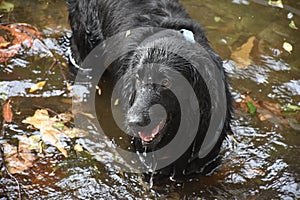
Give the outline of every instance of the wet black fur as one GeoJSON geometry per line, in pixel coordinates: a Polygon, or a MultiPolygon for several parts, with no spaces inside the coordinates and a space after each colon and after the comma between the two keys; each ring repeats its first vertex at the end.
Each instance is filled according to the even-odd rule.
{"type": "MultiPolygon", "coordinates": [[[[206,37],[200,25],[195,21],[190,18],[185,8],[176,0],[67,0],[70,24],[73,32],[72,41],[72,49],[77,62],[81,63],[91,50],[102,41],[115,34],[135,28],[144,27],[159,27],[177,31],[182,29],[186,29],[192,31],[195,37],[195,41],[204,47],[210,62],[217,66],[222,74],[226,92],[227,100],[227,114],[222,133],[217,143],[212,151],[206,157],[201,159],[197,158],[197,154],[204,139],[208,126],[211,114],[211,106],[209,92],[203,80],[200,75],[184,58],[160,49],[175,48],[180,48],[184,49],[185,47],[167,39],[153,38],[153,41],[143,44],[142,47],[120,59],[114,63],[114,70],[111,72],[117,76],[125,74],[122,96],[125,103],[125,111],[127,115],[139,114],[147,125],[149,118],[149,108],[155,104],[160,104],[164,106],[167,111],[168,119],[168,128],[165,135],[158,144],[151,146],[152,150],[159,149],[170,141],[176,132],[180,119],[180,112],[178,103],[170,91],[165,87],[151,83],[143,86],[147,88],[151,92],[145,93],[141,92],[141,87],[136,85],[135,75],[140,73],[141,79],[151,76],[155,77],[159,77],[161,70],[164,73],[160,80],[164,80],[168,75],[168,71],[178,72],[185,76],[192,86],[199,100],[199,104],[201,120],[199,124],[200,129],[193,143],[187,151],[175,162],[160,171],[161,174],[167,175],[176,178],[195,173],[207,173],[215,165],[209,161],[217,159],[221,145],[226,136],[226,132],[231,132],[230,126],[232,102],[230,93],[227,85],[225,73],[222,66],[222,60],[209,45],[206,37]],[[169,67],[165,69],[139,69],[139,63],[160,63],[169,67]],[[147,74],[148,71],[154,74],[147,74]],[[154,47],[159,46],[159,50],[154,47]]],[[[143,151],[141,140],[136,138],[134,141],[136,150],[143,151]]],[[[197,54],[197,52],[189,52],[191,56],[197,54]]],[[[178,40],[184,40],[183,37],[178,36],[178,40]]],[[[132,128],[128,122],[126,122],[130,129],[132,128]]],[[[191,113],[195,112],[191,106],[191,113]]],[[[194,119],[183,119],[188,121],[194,119]]],[[[150,68],[154,66],[149,65],[150,68]]]]}

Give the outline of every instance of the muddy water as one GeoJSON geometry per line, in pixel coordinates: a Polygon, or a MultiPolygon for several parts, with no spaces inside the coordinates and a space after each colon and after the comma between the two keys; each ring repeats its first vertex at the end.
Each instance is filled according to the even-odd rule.
{"type": "MultiPolygon", "coordinates": [[[[300,1],[284,1],[284,8],[273,7],[260,0],[237,0],[231,1],[183,0],[192,17],[203,24],[211,44],[224,60],[224,64],[232,85],[232,91],[237,107],[233,124],[235,143],[232,139],[224,143],[222,152],[223,160],[217,172],[205,177],[200,177],[196,180],[182,184],[173,183],[169,181],[156,182],[152,188],[147,187],[138,175],[123,173],[114,169],[109,164],[105,165],[93,158],[87,153],[71,153],[68,158],[63,158],[55,148],[48,147],[32,168],[16,176],[21,186],[21,194],[24,199],[89,199],[146,198],[197,199],[300,199],[300,112],[280,112],[281,108],[288,105],[300,105],[300,31],[288,27],[292,20],[300,29],[300,1]],[[245,57],[251,61],[250,66],[240,67],[234,63],[233,54],[250,39],[254,38],[253,47],[246,49],[245,57]],[[241,103],[246,96],[250,96],[253,101],[258,102],[258,113],[251,115],[241,103]],[[283,49],[284,42],[289,43],[294,48],[290,53],[283,49]]],[[[69,79],[73,78],[64,63],[61,47],[58,43],[60,37],[69,31],[65,3],[61,1],[18,1],[9,0],[15,7],[11,14],[3,13],[2,22],[14,23],[19,22],[33,24],[43,33],[43,41],[59,60],[61,68],[57,67],[47,73],[54,59],[42,51],[27,51],[10,60],[5,64],[0,64],[0,82],[1,104],[7,97],[11,99],[15,114],[13,123],[6,126],[1,143],[7,142],[17,145],[17,136],[33,134],[21,121],[26,117],[33,114],[35,110],[42,107],[51,109],[58,113],[71,110],[71,94],[67,91],[61,71],[69,79]],[[28,90],[33,84],[44,79],[48,84],[40,91],[31,95],[28,90]]],[[[15,180],[3,172],[0,176],[0,198],[14,199],[19,195],[15,180]]],[[[104,99],[99,107],[99,116],[105,123],[105,117],[109,114],[104,103],[109,101],[104,99]]],[[[115,128],[108,121],[106,128],[114,132],[115,128]]],[[[116,140],[126,140],[116,134],[116,140]]],[[[105,89],[101,98],[105,98],[105,89]]]]}

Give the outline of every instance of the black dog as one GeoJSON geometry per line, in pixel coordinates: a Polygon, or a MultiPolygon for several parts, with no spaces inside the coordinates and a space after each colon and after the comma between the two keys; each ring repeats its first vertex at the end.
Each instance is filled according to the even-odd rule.
{"type": "MultiPolygon", "coordinates": [[[[190,18],[184,7],[176,0],[67,0],[70,24],[73,32],[72,39],[72,50],[77,63],[81,63],[91,51],[96,46],[114,35],[124,32],[126,36],[133,35],[133,39],[129,39],[125,44],[131,47],[130,51],[113,62],[111,72],[118,80],[122,76],[121,92],[120,97],[124,105],[125,113],[125,123],[127,128],[134,136],[134,145],[137,152],[149,152],[159,150],[172,142],[180,128],[181,124],[192,124],[198,118],[196,135],[190,135],[194,128],[186,125],[184,135],[179,136],[181,141],[177,145],[183,145],[186,140],[193,139],[174,161],[159,169],[159,173],[169,176],[176,179],[196,173],[208,173],[215,165],[223,141],[227,134],[231,132],[230,124],[232,103],[221,59],[209,45],[201,26],[190,18]],[[219,80],[224,87],[220,87],[225,95],[223,101],[226,107],[224,120],[214,121],[221,129],[220,133],[208,133],[213,114],[213,107],[219,107],[213,103],[212,93],[218,93],[218,89],[212,92],[207,79],[203,78],[202,69],[207,75],[213,74],[213,68],[220,72],[219,80]],[[185,78],[192,88],[186,88],[179,80],[180,76],[185,78]],[[212,138],[210,149],[203,150],[202,146],[209,143],[208,138],[212,138]],[[155,105],[160,105],[164,107],[165,111],[157,106],[154,110],[155,105]],[[194,98],[189,94],[195,93],[194,98]],[[182,98],[178,100],[178,93],[182,98]],[[196,68],[201,68],[198,72],[196,68]],[[197,103],[193,103],[195,98],[197,103]]],[[[181,147],[176,145],[173,149],[165,151],[157,160],[163,160],[181,147]]]]}

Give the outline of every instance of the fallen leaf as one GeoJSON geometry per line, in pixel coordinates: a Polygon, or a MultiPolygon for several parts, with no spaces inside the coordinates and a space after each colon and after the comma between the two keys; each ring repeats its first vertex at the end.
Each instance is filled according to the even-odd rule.
{"type": "Polygon", "coordinates": [[[14,24],[4,25],[0,24],[0,30],[4,32],[4,33],[0,38],[0,42],[1,46],[0,51],[0,63],[6,62],[7,61],[12,57],[23,47],[31,48],[33,46],[35,38],[36,39],[40,39],[41,37],[41,33],[34,26],[24,23],[18,23],[14,24]]]}
{"type": "Polygon", "coordinates": [[[54,123],[53,126],[56,130],[57,129],[61,130],[66,126],[62,123],[57,122],[59,123],[54,123]]]}
{"type": "Polygon", "coordinates": [[[102,91],[100,87],[97,85],[96,86],[96,90],[98,91],[98,95],[101,96],[102,95],[102,91]]]}
{"type": "Polygon", "coordinates": [[[119,104],[119,99],[116,99],[114,103],[114,106],[118,106],[119,104]]]}
{"type": "Polygon", "coordinates": [[[39,135],[33,135],[29,137],[29,144],[30,144],[29,148],[32,150],[40,150],[40,146],[41,136],[39,135]]]}
{"type": "Polygon", "coordinates": [[[10,173],[13,174],[21,173],[26,170],[32,167],[33,163],[36,159],[37,158],[30,150],[29,138],[25,135],[23,135],[20,139],[19,137],[19,142],[18,151],[17,148],[7,143],[3,144],[4,150],[4,156],[6,163],[7,161],[7,166],[10,173]]]}
{"type": "Polygon", "coordinates": [[[74,150],[78,152],[82,152],[83,150],[82,146],[80,144],[76,144],[74,147],[74,150]]]}
{"type": "Polygon", "coordinates": [[[73,92],[73,86],[69,83],[67,83],[67,87],[68,91],[73,92]]]}
{"type": "Polygon", "coordinates": [[[300,106],[292,105],[287,105],[283,107],[282,110],[284,112],[295,112],[300,111],[300,106]]]}
{"type": "Polygon", "coordinates": [[[4,104],[3,109],[3,117],[5,122],[10,123],[12,122],[13,117],[13,113],[11,107],[11,101],[9,100],[4,104]]]}
{"type": "Polygon", "coordinates": [[[250,101],[247,101],[248,110],[251,115],[252,113],[252,115],[256,113],[257,108],[256,107],[253,103],[253,102],[249,100],[250,101]]]}
{"type": "Polygon", "coordinates": [[[127,31],[126,32],[125,37],[127,38],[129,35],[130,37],[131,31],[129,30],[127,31]]]}
{"type": "Polygon", "coordinates": [[[293,50],[293,46],[289,43],[288,42],[284,42],[283,45],[283,49],[287,51],[287,52],[291,54],[292,50],[293,50]]]}
{"type": "Polygon", "coordinates": [[[284,7],[282,1],[283,0],[269,0],[268,3],[270,5],[276,7],[283,8],[284,7]]]}
{"type": "Polygon", "coordinates": [[[18,149],[20,157],[23,159],[26,165],[26,166],[31,167],[33,162],[36,158],[32,152],[31,154],[30,146],[30,142],[29,138],[25,135],[24,135],[20,138],[19,139],[19,144],[18,149]]]}
{"type": "Polygon", "coordinates": [[[267,114],[259,114],[259,116],[258,116],[261,122],[262,121],[268,120],[272,119],[273,116],[271,114],[265,113],[267,114]]]}
{"type": "MultiPolygon", "coordinates": [[[[67,152],[62,142],[63,138],[76,138],[83,137],[88,135],[88,133],[83,130],[75,128],[70,128],[66,126],[66,123],[70,122],[71,119],[72,121],[72,115],[68,113],[62,113],[57,115],[53,117],[50,117],[47,110],[43,109],[39,109],[41,110],[36,110],[34,115],[32,117],[28,117],[24,120],[21,122],[30,124],[36,128],[40,130],[41,135],[40,136],[41,139],[44,143],[49,144],[56,147],[65,157],[69,157],[68,156],[67,152]]],[[[41,147],[36,145],[38,144],[33,145],[31,144],[34,148],[38,148],[41,147]]],[[[37,137],[35,142],[39,142],[37,137]]]]}
{"type": "Polygon", "coordinates": [[[289,121],[284,118],[281,112],[281,106],[280,104],[268,101],[257,101],[253,99],[250,95],[246,94],[241,96],[242,97],[242,101],[240,102],[236,102],[236,107],[240,107],[243,110],[250,113],[250,109],[254,109],[255,106],[256,110],[255,114],[256,113],[260,121],[268,121],[274,124],[278,125],[282,125],[285,127],[290,127],[291,125],[289,121]],[[250,106],[249,105],[249,101],[250,103],[251,101],[250,106]],[[249,107],[253,107],[254,108],[249,108],[249,107]]]}
{"type": "Polygon", "coordinates": [[[254,46],[254,42],[256,38],[257,37],[253,36],[249,38],[246,43],[245,43],[235,51],[231,54],[231,57],[236,63],[239,68],[244,69],[250,66],[251,63],[250,54],[254,46]]]}
{"type": "Polygon", "coordinates": [[[280,104],[268,101],[258,101],[258,105],[259,104],[261,108],[264,108],[270,111],[276,115],[276,116],[280,116],[282,115],[281,110],[281,106],[280,104]]]}
{"type": "Polygon", "coordinates": [[[68,157],[67,151],[65,149],[63,145],[60,140],[60,139],[64,137],[64,133],[63,135],[59,130],[52,128],[48,128],[50,129],[44,128],[46,129],[41,129],[42,140],[47,144],[49,144],[56,147],[65,157],[68,157]]]}
{"type": "Polygon", "coordinates": [[[63,131],[64,134],[69,138],[81,138],[86,136],[89,134],[85,131],[80,129],[75,128],[71,128],[65,127],[63,131]]]}
{"type": "Polygon", "coordinates": [[[8,47],[11,43],[6,41],[5,40],[4,38],[0,36],[0,48],[4,48],[8,47]]]}
{"type": "Polygon", "coordinates": [[[221,17],[217,16],[215,16],[214,19],[215,22],[217,23],[221,21],[222,20],[221,17]]]}
{"type": "Polygon", "coordinates": [[[36,110],[34,115],[31,117],[27,117],[24,121],[23,119],[22,123],[27,123],[32,125],[36,128],[39,129],[43,129],[45,127],[50,126],[48,125],[52,126],[53,122],[50,118],[48,114],[48,111],[43,109],[38,109],[40,110],[36,110]]]}
{"type": "Polygon", "coordinates": [[[290,24],[289,22],[289,27],[293,29],[297,30],[298,28],[293,20],[291,20],[290,24]]]}
{"type": "Polygon", "coordinates": [[[261,170],[263,169],[255,168],[246,168],[247,172],[246,170],[247,173],[245,174],[248,178],[252,178],[257,175],[264,176],[266,174],[265,171],[261,170]]]}
{"type": "Polygon", "coordinates": [[[46,81],[41,81],[37,83],[38,84],[33,85],[29,91],[31,93],[32,93],[38,90],[42,90],[46,83],[46,81]]]}
{"type": "Polygon", "coordinates": [[[15,4],[11,3],[4,1],[0,1],[0,10],[5,12],[9,12],[13,11],[14,7],[14,5],[15,4]]]}

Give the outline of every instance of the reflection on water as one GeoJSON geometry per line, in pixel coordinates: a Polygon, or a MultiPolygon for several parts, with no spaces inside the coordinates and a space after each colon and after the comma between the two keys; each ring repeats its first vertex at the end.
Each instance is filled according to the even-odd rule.
{"type": "MultiPolygon", "coordinates": [[[[49,148],[32,169],[21,175],[16,176],[21,183],[22,195],[28,199],[86,199],[95,199],[144,198],[197,199],[300,199],[300,141],[299,137],[300,117],[300,112],[287,113],[277,116],[277,120],[268,120],[264,121],[257,115],[252,115],[237,107],[233,124],[237,143],[231,140],[224,142],[222,153],[223,160],[219,170],[210,176],[200,177],[196,180],[179,184],[164,180],[154,182],[154,186],[150,189],[140,175],[122,173],[109,164],[103,165],[86,153],[72,153],[69,158],[63,158],[56,154],[54,149],[49,148]],[[283,123],[280,119],[284,119],[288,123],[283,123]]],[[[225,60],[225,66],[232,84],[232,91],[237,102],[246,91],[253,99],[261,103],[268,101],[284,106],[291,104],[300,106],[300,42],[299,31],[288,27],[292,19],[300,29],[300,3],[296,1],[283,1],[285,7],[281,9],[269,6],[264,0],[241,0],[212,2],[208,0],[183,0],[192,17],[202,23],[206,30],[209,39],[213,47],[225,60]],[[244,44],[252,36],[256,37],[252,49],[246,57],[251,61],[250,67],[242,68],[238,67],[231,58],[231,54],[244,44]],[[282,48],[284,42],[288,42],[294,47],[290,54],[282,48]]],[[[33,113],[37,106],[51,108],[57,112],[69,110],[71,105],[65,102],[65,98],[70,98],[70,94],[65,91],[64,79],[60,74],[61,69],[55,68],[47,77],[47,87],[35,95],[29,94],[28,89],[36,82],[44,79],[44,75],[54,61],[44,53],[37,52],[32,54],[22,54],[10,60],[6,65],[0,63],[0,95],[10,97],[13,101],[14,109],[22,114],[15,117],[16,123],[8,126],[5,137],[5,141],[13,142],[16,135],[31,134],[26,127],[19,125],[25,117],[33,113]]],[[[36,25],[44,35],[44,42],[52,52],[60,56],[62,52],[58,43],[59,37],[68,31],[67,15],[64,1],[30,1],[14,0],[15,8],[10,16],[4,15],[1,21],[18,22],[24,22],[36,25]]],[[[17,188],[14,180],[8,177],[0,177],[0,198],[6,196],[17,198],[17,188]]],[[[103,109],[100,115],[104,120],[108,113],[103,109]]],[[[106,129],[117,130],[108,123],[106,129]]],[[[115,139],[122,141],[123,137],[115,139]]]]}

